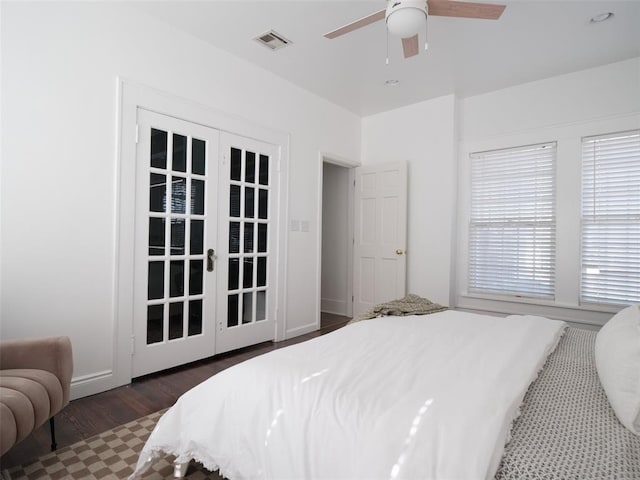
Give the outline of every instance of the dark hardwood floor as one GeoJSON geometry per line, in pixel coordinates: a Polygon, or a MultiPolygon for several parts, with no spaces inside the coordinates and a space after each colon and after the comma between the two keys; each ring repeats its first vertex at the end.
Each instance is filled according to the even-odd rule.
{"type": "MultiPolygon", "coordinates": [[[[231,366],[261,354],[325,334],[344,326],[349,319],[341,316],[323,313],[320,330],[282,342],[266,342],[216,356],[179,367],[135,379],[131,384],[91,396],[71,401],[69,405],[55,417],[56,437],[59,448],[69,445],[143,416],[173,405],[179,396],[213,375],[231,366]]],[[[0,458],[0,468],[5,469],[17,465],[27,465],[50,451],[50,438],[48,421],[31,435],[0,458]]]]}

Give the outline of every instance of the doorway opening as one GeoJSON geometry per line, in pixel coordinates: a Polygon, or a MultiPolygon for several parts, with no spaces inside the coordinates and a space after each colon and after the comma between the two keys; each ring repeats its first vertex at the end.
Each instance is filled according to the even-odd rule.
{"type": "Polygon", "coordinates": [[[354,220],[353,203],[354,193],[355,165],[323,156],[322,161],[321,241],[320,284],[320,314],[322,326],[326,326],[332,323],[344,323],[345,318],[351,318],[353,313],[353,254],[354,220]]]}

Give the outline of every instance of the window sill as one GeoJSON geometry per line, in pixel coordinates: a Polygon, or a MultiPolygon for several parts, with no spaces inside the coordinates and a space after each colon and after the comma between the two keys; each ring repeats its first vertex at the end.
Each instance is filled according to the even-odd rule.
{"type": "Polygon", "coordinates": [[[581,324],[593,326],[602,326],[614,314],[618,312],[624,306],[619,306],[595,304],[584,304],[580,305],[559,303],[552,300],[527,297],[518,297],[464,292],[458,295],[456,308],[505,315],[536,315],[581,324]]]}
{"type": "Polygon", "coordinates": [[[591,312],[616,313],[621,309],[625,307],[624,305],[617,306],[613,305],[589,303],[576,305],[577,304],[565,304],[556,302],[552,300],[542,298],[499,295],[472,293],[465,292],[460,294],[460,298],[478,299],[509,303],[518,303],[551,307],[563,309],[578,310],[591,312]]]}

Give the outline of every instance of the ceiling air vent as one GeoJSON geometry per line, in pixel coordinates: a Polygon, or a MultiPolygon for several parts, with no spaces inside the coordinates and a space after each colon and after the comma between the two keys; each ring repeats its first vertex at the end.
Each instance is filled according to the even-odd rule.
{"type": "Polygon", "coordinates": [[[280,34],[272,30],[259,36],[254,39],[255,40],[266,47],[272,50],[276,50],[284,47],[292,43],[292,42],[280,34]]]}

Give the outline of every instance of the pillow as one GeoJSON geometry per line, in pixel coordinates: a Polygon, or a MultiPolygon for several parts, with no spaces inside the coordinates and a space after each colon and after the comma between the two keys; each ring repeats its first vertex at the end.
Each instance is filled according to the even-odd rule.
{"type": "Polygon", "coordinates": [[[620,311],[607,322],[597,334],[595,346],[595,359],[598,376],[610,403],[617,417],[623,425],[637,435],[640,435],[640,305],[633,305],[620,311]]]}

